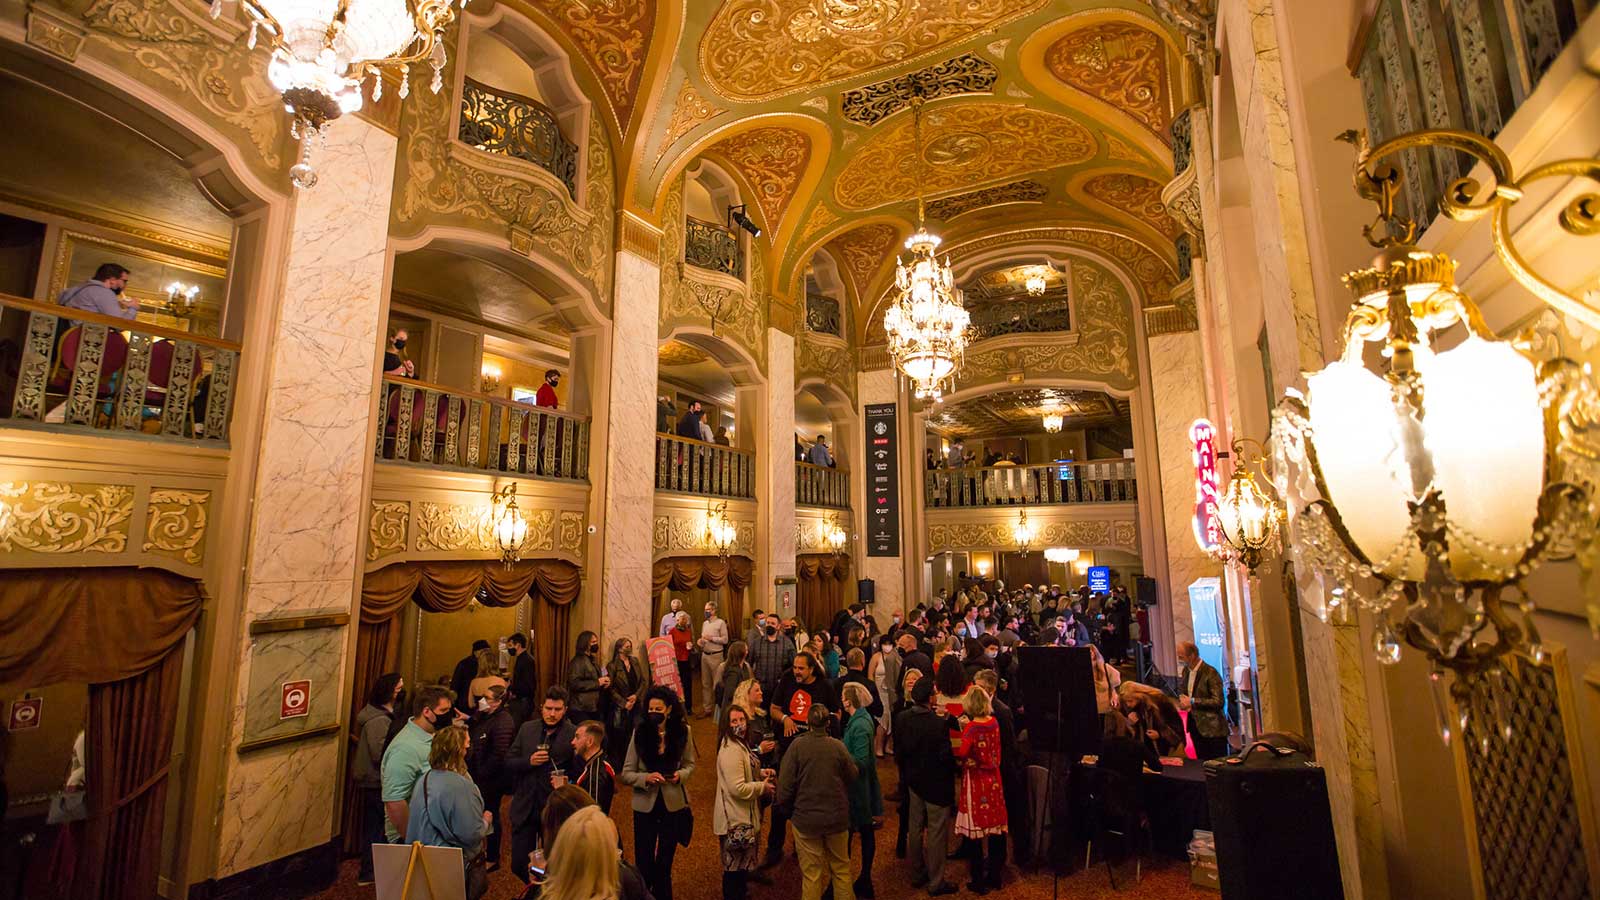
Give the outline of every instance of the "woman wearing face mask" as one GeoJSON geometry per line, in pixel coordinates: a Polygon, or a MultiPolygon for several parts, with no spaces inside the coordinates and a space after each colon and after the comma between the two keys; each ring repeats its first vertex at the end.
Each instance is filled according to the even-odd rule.
{"type": "Polygon", "coordinates": [[[694,641],[690,626],[690,619],[688,613],[680,611],[676,615],[675,624],[669,635],[673,645],[685,705],[693,709],[693,700],[692,689],[693,685],[691,655],[694,641]]]}
{"type": "Polygon", "coordinates": [[[644,678],[633,652],[633,642],[627,638],[619,638],[614,642],[612,654],[606,671],[611,680],[608,690],[610,705],[610,714],[607,726],[608,753],[613,760],[625,756],[639,710],[638,706],[644,686],[644,678]]]}
{"type": "Polygon", "coordinates": [[[602,673],[599,655],[599,638],[594,632],[585,630],[578,636],[575,655],[569,664],[567,682],[568,700],[568,719],[576,725],[588,720],[598,720],[601,691],[610,686],[610,679],[602,673]]]}
{"type": "Polygon", "coordinates": [[[713,829],[720,841],[720,857],[723,869],[722,883],[724,900],[744,900],[748,895],[748,881],[760,858],[760,800],[775,795],[775,772],[770,768],[763,768],[747,746],[749,718],[742,706],[730,703],[719,729],[717,744],[717,797],[713,812],[713,829]]]}
{"type": "Polygon", "coordinates": [[[477,709],[469,726],[471,746],[467,759],[469,773],[482,795],[485,809],[492,814],[494,827],[488,836],[485,850],[490,872],[499,868],[502,827],[499,820],[502,799],[510,787],[509,773],[503,769],[503,761],[515,737],[516,723],[505,703],[506,688],[503,684],[490,686],[477,703],[477,709]]]}
{"type": "Polygon", "coordinates": [[[646,692],[646,714],[637,726],[619,779],[631,787],[634,824],[635,861],[656,900],[672,900],[672,864],[678,845],[687,845],[692,821],[688,805],[687,782],[695,767],[696,755],[685,719],[684,706],[673,688],[657,685],[646,692]]]}
{"type": "Polygon", "coordinates": [[[731,705],[737,705],[747,711],[747,729],[743,737],[748,748],[756,754],[762,767],[776,769],[778,761],[775,731],[767,709],[764,692],[758,680],[751,678],[739,684],[734,691],[731,705]]]}
{"type": "Polygon", "coordinates": [[[389,346],[384,355],[383,365],[385,374],[408,378],[416,378],[415,366],[412,361],[404,357],[403,352],[407,344],[408,334],[405,329],[397,329],[389,336],[389,346]]]}
{"type": "Polygon", "coordinates": [[[868,663],[867,674],[876,686],[884,711],[876,738],[875,754],[880,758],[892,751],[892,728],[893,712],[898,702],[898,689],[902,666],[901,659],[888,636],[879,636],[876,651],[868,663]]]}

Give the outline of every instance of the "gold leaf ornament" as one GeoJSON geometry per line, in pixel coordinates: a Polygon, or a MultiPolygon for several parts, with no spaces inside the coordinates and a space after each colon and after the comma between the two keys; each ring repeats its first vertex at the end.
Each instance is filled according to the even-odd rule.
{"type": "Polygon", "coordinates": [[[0,534],[0,552],[23,551],[55,554],[78,553],[120,553],[126,550],[133,507],[133,488],[127,485],[83,484],[56,482],[0,482],[0,501],[6,509],[0,534]]]}

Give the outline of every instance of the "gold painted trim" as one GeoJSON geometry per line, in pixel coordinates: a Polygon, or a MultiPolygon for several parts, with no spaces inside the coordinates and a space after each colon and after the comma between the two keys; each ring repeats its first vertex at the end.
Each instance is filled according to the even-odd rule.
{"type": "Polygon", "coordinates": [[[26,15],[26,42],[70,63],[74,63],[86,39],[86,32],[74,22],[47,8],[29,5],[26,15]]]}
{"type": "Polygon", "coordinates": [[[342,723],[335,723],[303,731],[269,737],[241,743],[237,748],[237,753],[241,754],[297,741],[338,734],[344,727],[342,723]]]}
{"type": "MultiPolygon", "coordinates": [[[[44,214],[77,221],[164,246],[176,250],[191,252],[212,260],[225,264],[229,257],[229,248],[225,245],[215,245],[176,237],[153,230],[131,227],[122,221],[115,220],[84,210],[56,205],[23,195],[0,191],[0,201],[44,214]]],[[[142,248],[136,248],[143,252],[153,252],[142,248]]]]}
{"type": "Polygon", "coordinates": [[[660,245],[663,231],[650,225],[631,213],[626,212],[621,216],[620,238],[619,245],[621,250],[631,252],[654,264],[659,262],[661,252],[660,245]]]}
{"type": "Polygon", "coordinates": [[[351,617],[349,613],[334,613],[332,614],[296,616],[277,618],[257,619],[249,624],[248,631],[251,636],[289,632],[294,631],[341,627],[349,624],[351,617]]]}
{"type": "Polygon", "coordinates": [[[1172,305],[1148,308],[1143,311],[1145,322],[1146,337],[1198,331],[1197,315],[1192,308],[1172,305]]]}

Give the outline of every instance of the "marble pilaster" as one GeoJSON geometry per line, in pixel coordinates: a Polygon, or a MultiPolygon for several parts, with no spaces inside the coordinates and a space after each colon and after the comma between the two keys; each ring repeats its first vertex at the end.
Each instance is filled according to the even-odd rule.
{"type": "Polygon", "coordinates": [[[626,250],[617,255],[616,288],[613,310],[607,445],[607,463],[603,520],[598,524],[604,537],[601,630],[605,647],[622,635],[631,637],[638,643],[648,634],[651,615],[652,511],[654,500],[654,439],[657,366],[657,334],[660,298],[660,271],[656,262],[626,250]]]}
{"type": "MultiPolygon", "coordinates": [[[[905,515],[905,510],[918,494],[916,482],[907,480],[916,478],[921,470],[905,466],[906,454],[902,451],[900,464],[901,540],[901,557],[873,557],[865,555],[865,541],[861,543],[860,577],[875,581],[875,615],[882,621],[895,610],[903,610],[917,601],[905,597],[906,572],[909,564],[905,549],[913,544],[909,528],[918,527],[917,517],[905,515]]],[[[894,370],[885,369],[861,373],[858,382],[860,418],[865,422],[865,406],[900,401],[900,394],[894,370]]],[[[863,464],[862,475],[852,487],[857,513],[857,532],[865,536],[868,532],[865,515],[868,504],[866,468],[863,464]]],[[[903,403],[899,409],[899,435],[902,447],[910,443],[913,421],[911,410],[903,403]]]]}
{"type": "Polygon", "coordinates": [[[1199,331],[1150,336],[1148,340],[1157,447],[1168,569],[1166,573],[1175,642],[1193,641],[1193,620],[1188,601],[1187,587],[1199,577],[1220,576],[1222,568],[1200,550],[1194,538],[1195,476],[1189,429],[1194,421],[1207,415],[1199,331]]]}
{"type": "MultiPolygon", "coordinates": [[[[309,612],[352,612],[355,601],[364,489],[371,464],[371,422],[376,360],[382,341],[380,316],[388,217],[396,150],[395,137],[354,116],[334,121],[318,157],[319,186],[295,195],[283,293],[263,352],[271,354],[255,466],[243,594],[246,622],[309,612]]],[[[234,754],[226,764],[225,793],[218,825],[218,877],[223,877],[329,841],[334,827],[334,801],[339,789],[339,735],[327,735],[234,754]]],[[[270,635],[270,642],[244,634],[238,652],[240,673],[231,712],[230,747],[251,739],[246,722],[277,721],[280,682],[310,678],[314,711],[345,694],[341,680],[347,631],[341,627],[270,635]]]]}
{"type": "Polygon", "coordinates": [[[769,420],[766,431],[769,490],[763,500],[767,540],[763,555],[768,573],[768,584],[778,577],[792,577],[795,573],[796,540],[795,533],[796,508],[795,467],[793,461],[795,428],[794,337],[778,329],[767,329],[769,375],[766,384],[766,405],[769,420]]]}

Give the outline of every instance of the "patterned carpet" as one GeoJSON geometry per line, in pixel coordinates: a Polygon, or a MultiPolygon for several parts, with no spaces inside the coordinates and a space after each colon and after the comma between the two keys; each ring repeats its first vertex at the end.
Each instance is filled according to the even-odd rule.
{"type": "MultiPolygon", "coordinates": [[[[708,719],[696,719],[692,728],[702,765],[690,783],[697,832],[688,847],[680,849],[675,860],[674,900],[721,900],[721,872],[715,836],[710,832],[715,794],[710,765],[706,766],[716,729],[708,719]]],[[[1190,886],[1187,863],[1146,856],[1142,880],[1135,885],[1132,861],[1117,866],[1118,890],[1112,888],[1104,865],[1060,877],[1059,897],[1087,900],[1130,897],[1151,900],[1218,900],[1218,892],[1190,886]]],[[[909,886],[910,866],[893,855],[897,825],[896,804],[886,802],[887,814],[879,835],[874,877],[877,900],[922,900],[928,895],[909,886]]],[[[990,896],[1021,900],[1045,900],[1054,894],[1049,869],[1025,872],[1010,866],[1003,890],[990,896]]],[[[751,885],[752,900],[786,900],[798,897],[800,879],[791,839],[785,861],[773,874],[772,886],[751,885]]],[[[345,861],[338,881],[328,890],[313,896],[314,900],[371,900],[376,894],[371,886],[356,886],[356,861],[345,861]]],[[[521,886],[509,872],[509,839],[503,841],[506,862],[491,877],[489,900],[510,900],[520,894],[521,886]]],[[[632,821],[627,788],[621,787],[612,809],[628,857],[632,859],[632,821]]],[[[976,897],[965,889],[966,864],[951,862],[946,877],[963,885],[963,891],[951,898],[976,897]]],[[[880,762],[880,777],[885,793],[893,792],[898,777],[891,761],[880,762]]]]}

